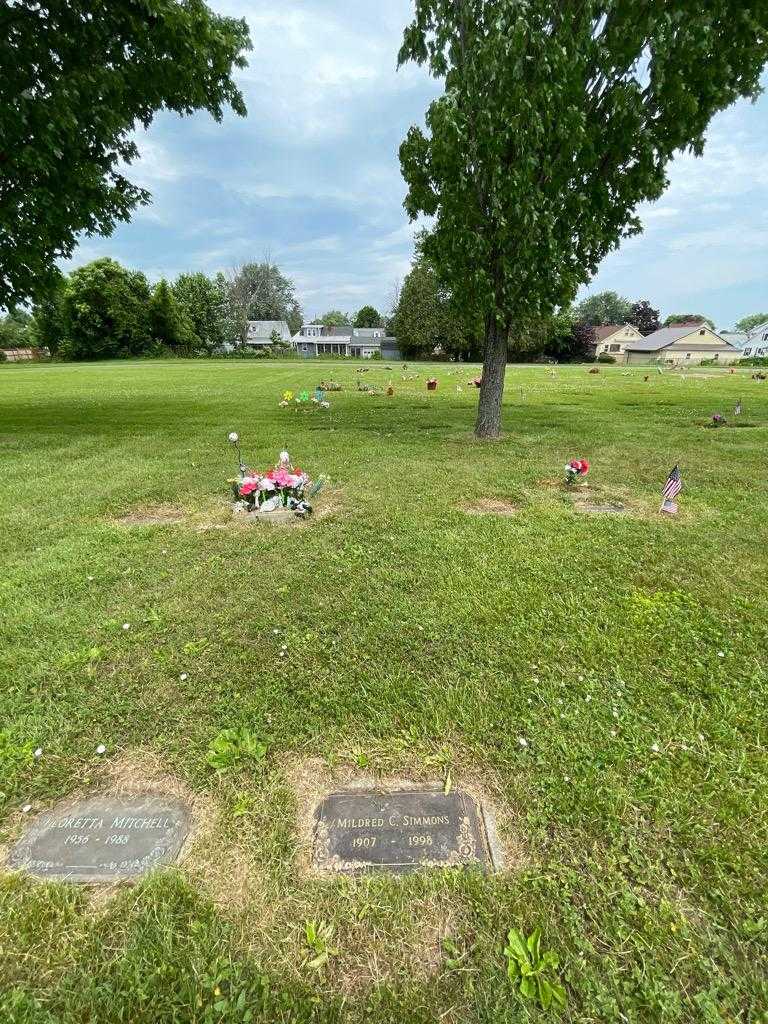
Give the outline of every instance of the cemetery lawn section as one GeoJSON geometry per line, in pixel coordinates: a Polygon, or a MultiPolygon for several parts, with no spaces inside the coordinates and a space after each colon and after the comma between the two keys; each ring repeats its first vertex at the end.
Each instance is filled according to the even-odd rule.
{"type": "Polygon", "coordinates": [[[535,1020],[758,1023],[768,1020],[766,657],[768,650],[768,386],[744,371],[698,369],[687,376],[637,367],[509,367],[499,443],[473,441],[476,367],[439,364],[402,367],[352,363],[224,360],[0,366],[0,846],[6,855],[34,815],[66,799],[151,783],[194,806],[196,825],[180,862],[129,886],[87,887],[0,873],[0,1020],[23,1024],[279,1021],[478,1024],[535,1020]],[[507,863],[500,874],[452,868],[405,875],[319,877],[311,871],[301,819],[308,792],[355,780],[406,780],[480,792],[493,810],[507,863]],[[285,445],[301,468],[330,477],[313,522],[285,528],[231,523],[226,482],[236,469],[229,431],[239,430],[248,464],[266,469],[285,445]],[[507,977],[506,935],[541,928],[541,950],[556,953],[568,1003],[543,1011],[507,977]],[[560,483],[567,460],[590,460],[587,499],[624,505],[624,514],[581,514],[560,483]],[[323,377],[343,384],[327,411],[279,408],[282,390],[312,389],[323,377]],[[677,461],[685,481],[677,518],[658,514],[662,484],[677,461]],[[468,514],[489,498],[513,507],[510,515],[468,514]],[[391,379],[395,395],[358,393],[357,379],[383,390],[391,379]],[[718,411],[729,425],[706,426],[718,411]]]}

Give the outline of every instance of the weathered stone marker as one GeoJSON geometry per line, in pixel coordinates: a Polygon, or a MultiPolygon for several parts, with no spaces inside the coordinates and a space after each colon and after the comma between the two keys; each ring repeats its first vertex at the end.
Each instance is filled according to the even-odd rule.
{"type": "Polygon", "coordinates": [[[8,860],[8,867],[23,870],[42,878],[84,883],[117,881],[139,877],[153,868],[176,860],[190,829],[189,809],[177,799],[160,796],[159,795],[94,797],[44,812],[33,821],[24,835],[13,847],[8,860]]]}
{"type": "Polygon", "coordinates": [[[441,791],[420,790],[391,792],[351,791],[331,794],[322,801],[315,813],[313,863],[316,868],[332,872],[359,872],[380,869],[400,873],[424,868],[479,865],[487,868],[492,859],[482,815],[473,799],[461,790],[446,794],[441,791]]]}

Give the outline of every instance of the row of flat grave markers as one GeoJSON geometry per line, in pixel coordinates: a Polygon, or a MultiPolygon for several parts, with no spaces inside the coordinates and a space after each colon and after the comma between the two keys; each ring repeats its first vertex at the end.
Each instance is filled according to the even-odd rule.
{"type": "MultiPolygon", "coordinates": [[[[399,873],[432,868],[474,866],[484,870],[502,867],[492,821],[483,808],[472,796],[459,790],[446,794],[441,788],[390,792],[361,790],[334,793],[324,798],[315,810],[312,861],[318,871],[332,873],[362,873],[380,870],[399,873]]],[[[135,880],[154,868],[177,862],[193,823],[190,808],[178,799],[155,795],[125,797],[100,796],[61,805],[36,817],[12,849],[6,866],[41,878],[79,883],[110,883],[135,880]]]]}

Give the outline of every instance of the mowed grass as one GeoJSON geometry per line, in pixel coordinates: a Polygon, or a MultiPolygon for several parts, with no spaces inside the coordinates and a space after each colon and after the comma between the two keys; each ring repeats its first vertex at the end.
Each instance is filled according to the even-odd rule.
{"type": "Polygon", "coordinates": [[[108,894],[0,875],[0,1019],[27,1024],[86,1022],[514,1022],[530,1020],[759,1022],[768,1020],[766,665],[768,622],[768,385],[718,370],[682,376],[640,369],[513,367],[508,370],[503,441],[481,444],[471,438],[477,392],[465,385],[477,368],[419,365],[417,381],[371,362],[365,382],[395,388],[394,397],[357,393],[356,363],[178,362],[0,368],[0,618],[0,844],[14,841],[32,811],[93,787],[109,788],[110,772],[164,776],[204,807],[202,834],[180,867],[108,894]],[[325,881],[308,877],[297,819],[306,778],[360,776],[442,780],[449,769],[453,783],[482,787],[494,804],[510,863],[498,876],[452,871],[325,881]],[[269,466],[284,445],[310,474],[328,473],[325,516],[293,529],[227,525],[227,481],[235,465],[225,432],[239,429],[249,464],[269,466]],[[505,974],[504,937],[509,928],[542,929],[542,947],[557,952],[569,1004],[545,1014],[519,996],[505,974]],[[588,457],[597,497],[623,501],[630,516],[580,516],[556,484],[570,457],[588,457]],[[205,759],[212,739],[224,728],[246,728],[270,745],[265,761],[215,772],[205,759]],[[312,388],[324,376],[344,383],[330,410],[299,413],[277,407],[283,389],[312,388]],[[312,970],[302,934],[307,918],[334,925],[329,963],[312,970]],[[686,482],[677,519],[657,514],[661,485],[677,460],[686,482]],[[503,499],[520,509],[512,518],[467,515],[457,506],[481,498],[503,499]],[[126,527],[120,517],[162,506],[178,511],[182,524],[126,527]],[[730,414],[741,398],[745,427],[704,428],[712,412],[730,414]],[[427,395],[424,381],[433,371],[440,389],[427,395]]]}

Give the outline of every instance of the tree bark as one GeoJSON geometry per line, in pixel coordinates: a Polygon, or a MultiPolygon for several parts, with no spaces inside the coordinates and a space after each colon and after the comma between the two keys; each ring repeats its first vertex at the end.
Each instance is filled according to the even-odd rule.
{"type": "Polygon", "coordinates": [[[501,432],[501,413],[505,374],[509,326],[500,324],[493,316],[486,317],[485,330],[484,355],[482,377],[475,430],[475,437],[483,439],[500,437],[501,432]]]}

